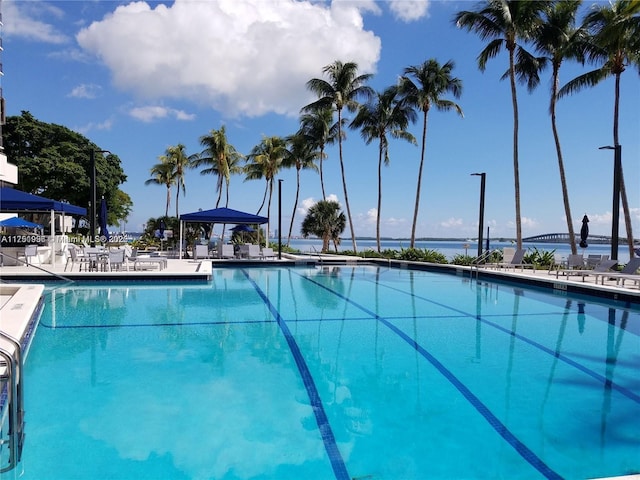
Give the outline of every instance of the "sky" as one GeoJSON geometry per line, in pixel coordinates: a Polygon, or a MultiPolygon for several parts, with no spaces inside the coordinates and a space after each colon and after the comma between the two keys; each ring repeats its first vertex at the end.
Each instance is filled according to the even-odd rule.
{"type": "MultiPolygon", "coordinates": [[[[311,78],[323,78],[322,68],[336,60],[357,62],[360,72],[373,74],[368,84],[378,92],[396,83],[404,69],[434,58],[441,64],[453,60],[453,74],[462,81],[463,94],[457,101],[465,115],[433,110],[429,115],[425,163],[416,236],[420,237],[477,238],[481,179],[471,173],[486,172],[485,229],[488,225],[491,237],[515,238],[513,113],[508,81],[499,80],[508,67],[507,53],[503,51],[480,72],[476,58],[485,45],[475,34],[457,28],[451,20],[458,11],[475,9],[475,1],[401,1],[183,0],[156,2],[3,0],[2,5],[3,30],[2,87],[8,116],[28,111],[40,121],[64,125],[119,156],[128,181],[120,187],[133,199],[133,212],[119,228],[138,232],[149,218],[164,215],[166,188],[146,184],[151,168],[170,145],[184,144],[188,155],[201,152],[200,137],[225,125],[228,141],[245,155],[266,136],[286,136],[298,131],[300,109],[315,99],[305,86],[311,78]]],[[[591,234],[611,235],[612,213],[613,151],[598,149],[613,144],[614,77],[596,86],[560,100],[556,116],[562,145],[574,228],[579,232],[583,214],[589,217],[591,234]]],[[[534,93],[518,86],[520,137],[520,181],[523,237],[567,230],[549,112],[550,72],[546,71],[534,93]]],[[[382,172],[381,235],[405,239],[411,236],[420,154],[421,120],[408,128],[418,139],[418,145],[391,139],[388,164],[382,172]]],[[[366,145],[358,131],[348,130],[343,146],[346,182],[356,236],[376,236],[378,142],[366,145]]],[[[629,67],[621,78],[620,138],[624,174],[636,239],[640,236],[640,81],[637,68],[629,67]]],[[[186,193],[179,200],[180,215],[216,207],[215,177],[193,170],[185,173],[186,193]]],[[[233,176],[228,207],[256,214],[263,199],[265,181],[233,176]]],[[[318,173],[303,170],[293,235],[298,235],[306,210],[322,197],[318,173]]],[[[337,145],[328,147],[324,168],[326,191],[345,208],[337,145]]],[[[288,233],[296,192],[296,177],[294,169],[281,172],[283,237],[288,233]]],[[[561,84],[595,67],[566,62],[559,73],[561,84]]],[[[273,226],[278,216],[277,181],[270,212],[273,226]]],[[[169,213],[175,215],[175,191],[169,213]]],[[[596,3],[586,0],[583,12],[596,3]]],[[[343,237],[350,238],[348,225],[343,237]]],[[[623,221],[619,233],[625,236],[623,221]]]]}

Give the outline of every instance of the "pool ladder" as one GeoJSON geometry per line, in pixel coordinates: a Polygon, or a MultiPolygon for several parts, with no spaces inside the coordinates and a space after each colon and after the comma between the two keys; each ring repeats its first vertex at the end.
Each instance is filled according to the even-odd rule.
{"type": "Polygon", "coordinates": [[[21,346],[19,342],[0,330],[0,411],[2,415],[0,422],[1,427],[0,434],[0,474],[15,468],[20,461],[24,439],[24,401],[22,385],[22,361],[21,346]],[[5,419],[8,426],[5,432],[5,419]]]}

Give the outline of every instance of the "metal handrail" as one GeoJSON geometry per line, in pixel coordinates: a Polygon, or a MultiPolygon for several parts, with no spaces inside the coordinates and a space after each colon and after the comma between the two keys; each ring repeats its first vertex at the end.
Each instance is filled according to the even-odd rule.
{"type": "MultiPolygon", "coordinates": [[[[7,395],[9,418],[9,432],[8,437],[9,455],[8,464],[4,467],[0,466],[0,473],[3,473],[16,467],[20,459],[23,444],[24,418],[22,380],[22,359],[20,342],[5,332],[0,331],[0,337],[6,340],[13,345],[14,349],[13,355],[9,350],[5,349],[0,346],[0,354],[6,363],[8,371],[9,388],[7,390],[7,395]]],[[[6,440],[0,439],[0,445],[4,444],[6,440]]]]}
{"type": "Polygon", "coordinates": [[[486,264],[486,260],[496,253],[501,251],[499,249],[492,249],[494,250],[489,250],[483,253],[482,255],[475,257],[471,264],[470,276],[472,277],[474,268],[475,266],[476,274],[476,279],[478,278],[478,274],[480,265],[486,264]]]}

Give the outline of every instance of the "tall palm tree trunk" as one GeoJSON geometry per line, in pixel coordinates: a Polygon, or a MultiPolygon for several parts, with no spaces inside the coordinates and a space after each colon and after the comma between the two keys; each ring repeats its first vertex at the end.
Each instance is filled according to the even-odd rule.
{"type": "Polygon", "coordinates": [[[428,110],[423,110],[423,120],[422,143],[421,157],[418,174],[415,203],[410,244],[410,248],[415,248],[415,240],[420,198],[421,187],[426,145],[427,121],[428,110]]]}
{"type": "Polygon", "coordinates": [[[326,200],[326,198],[323,173],[323,163],[324,151],[324,147],[320,147],[320,163],[319,168],[320,178],[321,188],[323,200],[326,200]]]}
{"type": "Polygon", "coordinates": [[[510,47],[509,51],[510,73],[510,81],[512,98],[514,122],[513,139],[513,157],[514,179],[515,203],[516,227],[516,241],[518,250],[522,248],[521,216],[520,199],[519,168],[518,153],[518,131],[519,127],[517,98],[514,59],[514,49],[510,47]]]}
{"type": "Polygon", "coordinates": [[[553,89],[551,101],[551,120],[558,161],[562,193],[569,236],[569,241],[572,254],[576,254],[577,250],[574,231],[569,199],[562,153],[556,121],[556,112],[558,85],[558,70],[556,66],[554,66],[553,77],[553,89]]]}
{"type": "Polygon", "coordinates": [[[342,145],[341,113],[341,109],[338,109],[338,121],[339,133],[338,131],[339,139],[339,155],[343,188],[344,195],[347,212],[351,234],[354,253],[357,253],[357,248],[355,235],[348,196],[344,166],[343,158],[342,145]]]}
{"type": "Polygon", "coordinates": [[[381,138],[379,148],[378,176],[378,195],[376,227],[377,247],[378,254],[381,252],[380,227],[381,212],[382,194],[382,169],[383,149],[382,140],[381,138]]]}
{"type": "Polygon", "coordinates": [[[179,202],[180,184],[180,178],[178,178],[177,186],[176,201],[176,218],[179,218],[179,202]]]}
{"type": "Polygon", "coordinates": [[[287,241],[287,246],[290,246],[290,242],[291,238],[295,215],[299,199],[300,183],[300,168],[296,168],[297,181],[296,186],[296,193],[291,220],[289,230],[287,241]]]}
{"type": "MultiPolygon", "coordinates": [[[[631,217],[626,191],[622,165],[620,165],[620,193],[622,201],[624,219],[627,235],[627,242],[630,258],[634,258],[634,242],[632,230],[631,217]]],[[[615,78],[615,91],[614,114],[614,145],[619,146],[619,136],[618,132],[619,116],[620,81],[621,75],[620,73],[616,73],[615,78]]]]}
{"type": "Polygon", "coordinates": [[[169,210],[171,196],[170,191],[170,187],[168,184],[167,189],[166,205],[165,212],[165,217],[168,217],[168,208],[169,210]]]}

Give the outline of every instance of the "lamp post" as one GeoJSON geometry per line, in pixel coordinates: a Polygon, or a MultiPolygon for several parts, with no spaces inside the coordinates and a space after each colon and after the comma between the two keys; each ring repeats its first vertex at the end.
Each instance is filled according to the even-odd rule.
{"type": "Polygon", "coordinates": [[[480,173],[472,173],[471,176],[480,176],[481,178],[480,198],[479,217],[478,242],[478,248],[477,253],[478,257],[482,257],[483,241],[484,206],[485,200],[485,190],[486,172],[480,173]]]}
{"type": "Polygon", "coordinates": [[[599,149],[614,150],[614,163],[613,186],[612,226],[611,243],[611,251],[610,258],[613,260],[618,260],[619,232],[620,197],[621,169],[621,144],[617,144],[614,146],[607,146],[599,147],[599,149]]]}
{"type": "Polygon", "coordinates": [[[281,260],[282,256],[282,184],[283,180],[279,178],[278,183],[278,194],[279,200],[278,223],[278,259],[281,260]]]}
{"type": "Polygon", "coordinates": [[[94,150],[93,147],[90,151],[90,166],[91,170],[90,175],[91,204],[90,213],[90,243],[91,247],[95,247],[95,227],[97,211],[96,210],[97,195],[96,188],[96,169],[95,152],[112,154],[107,150],[94,150]]]}

